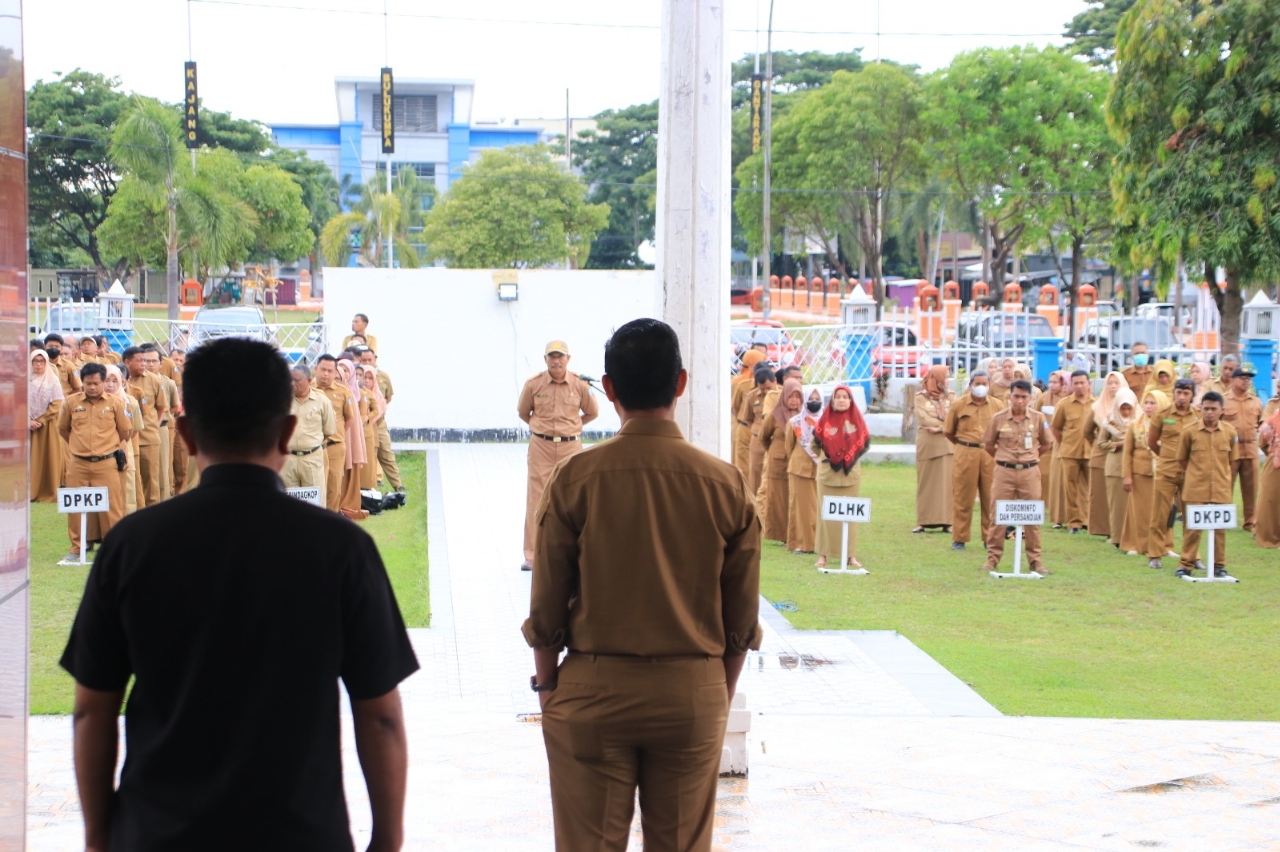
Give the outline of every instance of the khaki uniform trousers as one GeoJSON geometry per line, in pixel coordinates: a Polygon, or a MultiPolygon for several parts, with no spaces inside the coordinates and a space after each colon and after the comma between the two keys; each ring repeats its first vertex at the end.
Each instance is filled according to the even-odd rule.
{"type": "Polygon", "coordinates": [[[343,478],[345,462],[345,445],[341,443],[336,443],[324,449],[325,463],[325,505],[328,510],[336,512],[340,510],[341,503],[343,478]]]}
{"type": "Polygon", "coordinates": [[[581,440],[554,442],[531,435],[528,451],[528,465],[526,511],[524,530],[523,548],[524,560],[532,561],[535,549],[536,513],[544,489],[554,468],[560,461],[581,451],[583,447],[581,440]]]}
{"type": "Polygon", "coordinates": [[[1232,486],[1234,490],[1236,480],[1239,479],[1243,508],[1243,529],[1248,532],[1252,532],[1256,529],[1259,466],[1258,461],[1259,448],[1257,444],[1242,444],[1238,446],[1239,458],[1232,466],[1232,486]]]}
{"type": "Polygon", "coordinates": [[[1066,506],[1067,525],[1073,529],[1079,529],[1087,525],[1086,521],[1090,496],[1090,472],[1088,466],[1088,459],[1061,458],[1066,506]]]}
{"type": "MultiPolygon", "coordinates": [[[[1199,548],[1202,531],[1197,529],[1188,529],[1184,523],[1180,567],[1190,570],[1194,568],[1194,563],[1199,557],[1199,548]]],[[[1216,567],[1225,567],[1227,563],[1225,551],[1226,537],[1224,529],[1212,530],[1214,537],[1214,564],[1207,567],[1211,570],[1216,567]]],[[[1206,551],[1206,566],[1208,556],[1206,551]]]]}
{"type": "Polygon", "coordinates": [[[391,446],[392,440],[384,417],[377,424],[376,457],[388,484],[396,491],[403,491],[403,486],[394,452],[391,446]]]}
{"type": "Polygon", "coordinates": [[[177,432],[171,433],[172,459],[172,493],[176,495],[184,492],[187,481],[187,471],[189,459],[189,454],[185,444],[177,432]]]}
{"type": "Polygon", "coordinates": [[[327,506],[327,486],[325,466],[325,451],[321,449],[306,455],[300,456],[289,454],[281,471],[281,477],[286,488],[309,487],[318,487],[320,491],[320,503],[327,506]]]}
{"type": "Polygon", "coordinates": [[[971,525],[975,496],[980,500],[981,514],[981,540],[986,541],[994,523],[994,505],[991,492],[995,468],[994,459],[981,448],[956,445],[955,450],[952,479],[953,498],[952,517],[952,534],[954,542],[968,542],[971,537],[971,525]]]}
{"type": "Polygon", "coordinates": [[[1154,478],[1154,487],[1151,505],[1150,525],[1147,549],[1148,559],[1156,559],[1164,556],[1173,549],[1173,532],[1168,523],[1168,519],[1176,500],[1180,482],[1166,479],[1159,475],[1154,478]]]}
{"type": "Polygon", "coordinates": [[[172,436],[168,425],[162,425],[159,430],[160,434],[158,474],[161,500],[169,499],[173,495],[172,488],[172,436]]]}
{"type": "Polygon", "coordinates": [[[815,479],[788,474],[788,513],[786,546],[787,550],[814,553],[817,521],[817,489],[815,479]]]}
{"type": "Polygon", "coordinates": [[[141,489],[138,501],[140,509],[160,502],[160,473],[159,469],[160,449],[159,444],[138,447],[138,465],[139,481],[141,489]]]}
{"type": "MultiPolygon", "coordinates": [[[[86,530],[88,542],[101,541],[115,524],[120,521],[124,513],[124,494],[118,469],[114,458],[110,457],[98,462],[91,462],[71,455],[66,473],[66,488],[87,487],[108,487],[108,511],[104,513],[89,513],[87,517],[86,530]]],[[[71,550],[78,553],[81,545],[80,532],[81,515],[77,513],[67,514],[71,550]]]]}
{"type": "Polygon", "coordinates": [[[719,765],[728,711],[727,692],[723,660],[717,657],[615,657],[571,653],[559,667],[557,688],[548,696],[541,721],[548,760],[556,846],[558,852],[620,852],[627,848],[638,787],[645,852],[707,852],[711,849],[719,765]]]}
{"type": "Polygon", "coordinates": [[[1129,494],[1123,489],[1123,477],[1107,475],[1105,479],[1106,495],[1109,519],[1109,534],[1108,541],[1115,546],[1121,544],[1129,494]]]}
{"type": "MultiPolygon", "coordinates": [[[[1039,466],[1017,470],[995,465],[991,492],[993,500],[1042,500],[1042,478],[1039,466]]],[[[988,565],[998,566],[1004,552],[1006,528],[993,524],[986,532],[987,560],[988,565]]],[[[1034,569],[1042,564],[1040,526],[1023,526],[1024,548],[1029,566],[1034,569]]]]}
{"type": "Polygon", "coordinates": [[[749,461],[747,475],[751,495],[758,495],[764,476],[766,450],[759,437],[758,429],[750,434],[748,455],[749,461]]]}
{"type": "Polygon", "coordinates": [[[749,479],[750,473],[750,440],[751,436],[750,429],[735,420],[732,429],[733,463],[743,475],[749,479]]]}
{"type": "Polygon", "coordinates": [[[122,448],[126,453],[126,470],[119,473],[122,483],[124,498],[124,514],[132,514],[138,510],[137,475],[137,463],[132,440],[124,442],[122,448]]]}

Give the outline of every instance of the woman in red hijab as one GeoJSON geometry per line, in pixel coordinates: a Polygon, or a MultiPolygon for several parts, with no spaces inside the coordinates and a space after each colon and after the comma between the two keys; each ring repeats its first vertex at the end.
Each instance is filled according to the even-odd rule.
{"type": "MultiPolygon", "coordinates": [[[[817,481],[819,504],[828,496],[857,497],[860,489],[861,472],[860,459],[870,446],[870,435],[849,387],[841,384],[834,390],[829,404],[819,420],[814,432],[813,448],[818,457],[817,481]]],[[[842,536],[841,523],[819,519],[816,538],[817,567],[826,567],[828,556],[840,553],[842,536]]],[[[854,555],[856,543],[856,526],[849,531],[849,566],[862,567],[854,555]]]]}

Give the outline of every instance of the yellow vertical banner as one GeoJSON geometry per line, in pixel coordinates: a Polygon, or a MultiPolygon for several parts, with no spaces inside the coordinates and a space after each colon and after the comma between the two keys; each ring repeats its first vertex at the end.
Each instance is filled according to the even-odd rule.
{"type": "Polygon", "coordinates": [[[382,128],[381,132],[382,144],[381,151],[385,154],[395,153],[394,120],[394,87],[392,69],[384,67],[381,71],[381,90],[382,128]]]}
{"type": "Polygon", "coordinates": [[[199,147],[198,138],[198,112],[199,108],[197,82],[197,70],[195,61],[184,62],[184,99],[183,136],[187,148],[192,149],[199,147]]]}

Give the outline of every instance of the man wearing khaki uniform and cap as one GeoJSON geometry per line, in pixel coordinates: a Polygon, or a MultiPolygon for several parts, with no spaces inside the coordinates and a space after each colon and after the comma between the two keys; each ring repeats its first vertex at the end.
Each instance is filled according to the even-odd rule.
{"type": "Polygon", "coordinates": [[[528,455],[528,481],[522,570],[532,570],[534,553],[536,509],[550,475],[557,463],[583,449],[580,438],[583,427],[598,417],[598,402],[592,397],[588,383],[566,369],[571,358],[565,341],[552,341],[546,346],[544,360],[548,369],[530,378],[524,385],[518,403],[518,416],[529,425],[531,433],[528,455]]]}

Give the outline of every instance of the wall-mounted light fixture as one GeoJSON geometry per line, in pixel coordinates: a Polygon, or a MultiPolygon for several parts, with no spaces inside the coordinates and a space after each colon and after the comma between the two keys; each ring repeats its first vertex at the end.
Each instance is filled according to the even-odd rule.
{"type": "Polygon", "coordinates": [[[512,302],[518,300],[518,271],[513,269],[492,271],[492,277],[497,287],[498,297],[501,302],[512,302]]]}

